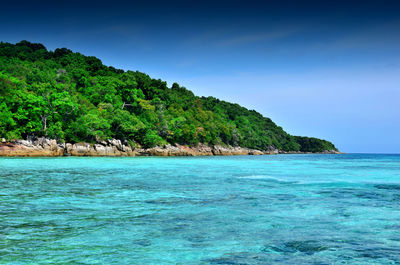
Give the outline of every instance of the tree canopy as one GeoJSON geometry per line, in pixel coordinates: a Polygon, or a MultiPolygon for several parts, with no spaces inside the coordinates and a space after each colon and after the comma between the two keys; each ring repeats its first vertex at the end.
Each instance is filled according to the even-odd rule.
{"type": "Polygon", "coordinates": [[[105,65],[96,57],[83,55],[64,48],[48,51],[44,45],[22,41],[16,44],[0,42],[0,136],[9,140],[26,138],[28,136],[44,136],[66,142],[96,142],[112,138],[127,140],[132,146],[139,145],[149,148],[156,145],[173,144],[196,145],[200,143],[211,145],[222,144],[264,150],[275,148],[286,151],[320,152],[326,150],[337,150],[333,144],[325,140],[290,135],[268,118],[255,111],[211,97],[198,97],[184,87],[174,82],[170,88],[165,82],[138,71],[126,71],[105,65]]]}

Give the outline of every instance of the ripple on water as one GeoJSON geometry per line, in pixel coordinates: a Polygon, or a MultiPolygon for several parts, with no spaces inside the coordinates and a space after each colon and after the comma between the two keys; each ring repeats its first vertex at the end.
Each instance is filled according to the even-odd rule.
{"type": "Polygon", "coordinates": [[[392,191],[396,192],[400,192],[400,184],[378,184],[374,185],[375,188],[380,189],[392,191]]]}
{"type": "Polygon", "coordinates": [[[0,264],[58,264],[239,264],[400,264],[400,187],[399,170],[400,156],[372,155],[349,155],[311,155],[240,157],[178,158],[122,158],[0,159],[0,264]]]}

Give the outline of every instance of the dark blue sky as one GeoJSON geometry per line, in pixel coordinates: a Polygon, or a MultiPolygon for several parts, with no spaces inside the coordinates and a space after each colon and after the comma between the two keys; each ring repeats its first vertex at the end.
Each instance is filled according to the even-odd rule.
{"type": "Polygon", "coordinates": [[[342,150],[348,152],[400,152],[400,46],[400,1],[228,1],[210,2],[156,1],[136,3],[132,1],[6,1],[1,2],[0,31],[0,40],[14,43],[24,39],[45,44],[50,49],[64,47],[100,58],[105,64],[124,69],[139,70],[166,81],[170,84],[175,81],[200,95],[209,95],[237,103],[256,110],[269,117],[292,134],[314,136],[331,140],[342,150]]]}

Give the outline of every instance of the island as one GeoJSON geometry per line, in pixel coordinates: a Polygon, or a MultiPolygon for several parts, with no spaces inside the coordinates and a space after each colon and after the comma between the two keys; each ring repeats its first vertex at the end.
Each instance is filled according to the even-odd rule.
{"type": "Polygon", "coordinates": [[[253,110],[212,97],[200,97],[175,82],[169,87],[166,82],[138,71],[127,71],[104,65],[100,59],[62,48],[51,51],[41,44],[22,41],[15,44],[0,42],[0,156],[150,156],[241,155],[252,155],[286,153],[340,153],[331,142],[317,138],[291,135],[275,124],[272,120],[253,110]]]}

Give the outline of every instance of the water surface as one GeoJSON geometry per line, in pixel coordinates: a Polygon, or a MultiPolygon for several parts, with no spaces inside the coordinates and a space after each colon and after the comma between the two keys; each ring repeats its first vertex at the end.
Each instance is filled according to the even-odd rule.
{"type": "Polygon", "coordinates": [[[0,158],[0,264],[373,264],[400,264],[400,155],[373,155],[347,154],[343,155],[298,155],[168,158],[145,157],[121,158],[0,158]]]}

